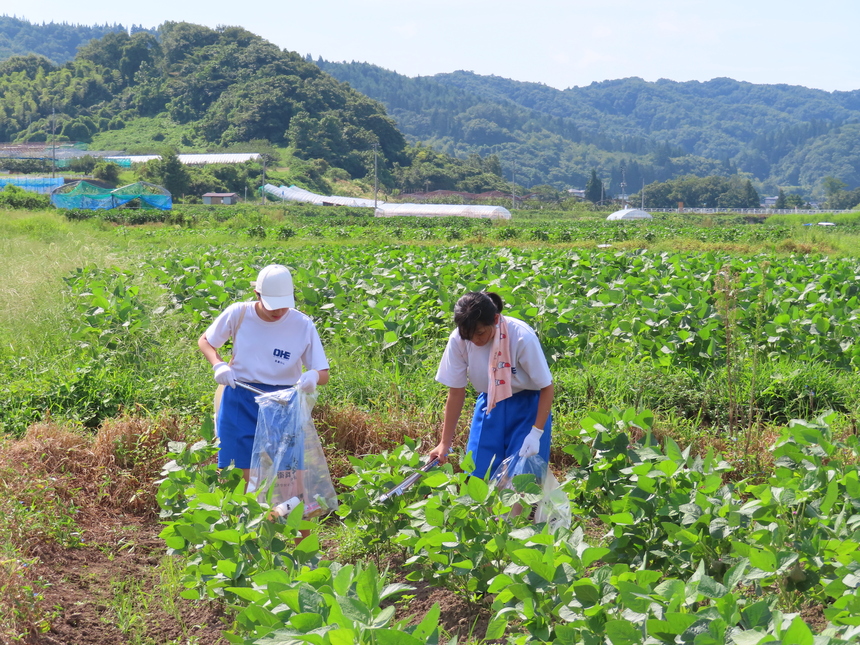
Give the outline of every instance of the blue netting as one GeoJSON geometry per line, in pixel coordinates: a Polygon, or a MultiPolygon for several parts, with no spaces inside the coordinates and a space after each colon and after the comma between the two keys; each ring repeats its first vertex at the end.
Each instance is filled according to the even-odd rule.
{"type": "Polygon", "coordinates": [[[55,207],[63,209],[87,209],[91,210],[104,209],[110,209],[115,207],[114,198],[109,193],[105,195],[83,194],[52,194],[51,201],[55,207]]]}
{"type": "Polygon", "coordinates": [[[171,194],[161,187],[143,182],[139,182],[118,188],[112,191],[90,184],[84,181],[80,181],[73,185],[65,185],[53,191],[51,195],[52,204],[58,208],[69,209],[88,209],[92,210],[116,208],[137,199],[140,203],[141,208],[148,209],[170,210],[172,206],[171,194]]]}
{"type": "Polygon", "coordinates": [[[142,207],[149,207],[162,210],[170,210],[172,207],[172,197],[169,195],[142,195],[140,196],[142,207]]]}
{"type": "Polygon", "coordinates": [[[63,178],[25,177],[0,177],[0,190],[8,184],[11,184],[29,191],[43,194],[47,194],[64,184],[63,178]]]}

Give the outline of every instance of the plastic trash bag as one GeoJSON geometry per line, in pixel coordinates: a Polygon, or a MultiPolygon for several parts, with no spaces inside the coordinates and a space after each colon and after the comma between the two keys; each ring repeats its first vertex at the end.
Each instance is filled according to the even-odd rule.
{"type": "Polygon", "coordinates": [[[543,458],[536,454],[528,457],[520,457],[517,453],[503,460],[495,471],[491,478],[490,483],[498,489],[509,489],[514,487],[512,481],[515,476],[523,474],[534,474],[537,485],[542,487],[546,476],[549,471],[547,462],[543,458]]]}
{"type": "Polygon", "coordinates": [[[565,491],[560,488],[559,483],[549,468],[542,487],[542,498],[536,509],[535,519],[537,523],[546,522],[551,532],[555,532],[559,528],[569,529],[571,524],[571,516],[570,501],[565,491]]]}
{"type": "Polygon", "coordinates": [[[544,459],[538,455],[527,457],[521,457],[517,453],[505,459],[500,465],[490,480],[491,484],[498,489],[513,488],[513,478],[518,475],[525,474],[534,474],[537,485],[541,487],[542,495],[535,512],[535,521],[539,523],[546,522],[552,532],[559,528],[569,528],[571,523],[570,503],[566,493],[561,489],[557,480],[544,459]]]}
{"type": "Polygon", "coordinates": [[[304,502],[304,517],[312,517],[329,513],[337,508],[338,501],[322,447],[311,416],[316,394],[307,394],[291,388],[254,397],[260,408],[252,453],[248,491],[259,491],[258,500],[266,502],[271,491],[271,505],[278,515],[285,515],[300,502],[304,502]]]}

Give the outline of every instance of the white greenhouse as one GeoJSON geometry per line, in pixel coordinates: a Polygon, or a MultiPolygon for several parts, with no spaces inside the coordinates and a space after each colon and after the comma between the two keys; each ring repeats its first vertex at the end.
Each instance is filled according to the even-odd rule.
{"type": "MultiPolygon", "coordinates": [[[[285,187],[284,186],[278,187],[270,184],[266,184],[263,189],[270,197],[284,201],[288,201],[317,204],[318,205],[333,205],[357,207],[365,207],[372,208],[375,200],[338,196],[327,196],[316,194],[301,188],[295,186],[285,187]]],[[[377,202],[378,205],[383,202],[377,202]]]]}
{"type": "MultiPolygon", "coordinates": [[[[180,163],[187,165],[230,164],[234,164],[243,163],[249,161],[256,161],[260,159],[260,153],[214,153],[210,154],[178,154],[177,157],[180,163]]],[[[141,164],[156,159],[160,159],[161,155],[113,155],[102,157],[107,161],[115,163],[123,167],[129,167],[134,164],[141,164]]]]}
{"type": "Polygon", "coordinates": [[[374,214],[378,217],[394,217],[398,216],[421,217],[461,217],[499,219],[511,219],[511,214],[506,208],[498,206],[480,205],[419,204],[406,203],[402,204],[391,204],[379,205],[374,214]]]}
{"type": "Polygon", "coordinates": [[[417,204],[388,203],[361,198],[319,195],[295,186],[283,187],[266,184],[263,189],[270,198],[286,201],[309,203],[320,205],[334,205],[372,208],[376,206],[375,217],[461,217],[499,219],[511,219],[511,213],[503,207],[483,205],[417,204]]]}
{"type": "Polygon", "coordinates": [[[606,218],[607,221],[626,220],[648,220],[653,219],[652,215],[642,210],[627,207],[627,208],[614,212],[606,218]]]}

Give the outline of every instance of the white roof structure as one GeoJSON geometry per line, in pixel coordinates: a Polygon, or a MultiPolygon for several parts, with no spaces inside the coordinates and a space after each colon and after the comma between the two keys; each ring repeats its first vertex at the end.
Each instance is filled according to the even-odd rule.
{"type": "Polygon", "coordinates": [[[319,195],[295,186],[285,187],[277,187],[267,183],[263,188],[266,193],[277,199],[323,205],[336,205],[372,208],[376,205],[375,216],[380,217],[408,216],[415,217],[470,217],[477,218],[510,219],[511,215],[507,209],[496,206],[474,205],[424,204],[411,204],[389,203],[367,199],[337,196],[327,196],[319,195]]]}
{"type": "MultiPolygon", "coordinates": [[[[214,153],[212,154],[181,154],[177,155],[180,162],[186,165],[227,164],[243,163],[247,161],[253,161],[260,158],[260,153],[214,153]]],[[[107,161],[126,161],[132,164],[143,163],[155,159],[160,159],[160,155],[117,155],[104,157],[107,161]]]]}
{"type": "MultiPolygon", "coordinates": [[[[374,200],[359,198],[336,196],[327,196],[319,195],[295,186],[285,187],[277,187],[270,184],[266,184],[263,189],[268,194],[284,201],[291,201],[307,203],[311,203],[319,205],[334,205],[358,207],[366,207],[370,208],[374,207],[374,200]]],[[[377,206],[383,202],[376,202],[377,206]]]]}
{"type": "Polygon", "coordinates": [[[408,216],[415,217],[461,217],[499,219],[511,220],[511,213],[506,208],[498,206],[480,205],[421,204],[396,204],[392,203],[379,206],[375,212],[375,216],[382,217],[408,216]]]}
{"type": "Polygon", "coordinates": [[[609,215],[606,219],[607,221],[622,220],[653,219],[652,215],[642,210],[628,207],[626,208],[615,212],[609,215]]]}

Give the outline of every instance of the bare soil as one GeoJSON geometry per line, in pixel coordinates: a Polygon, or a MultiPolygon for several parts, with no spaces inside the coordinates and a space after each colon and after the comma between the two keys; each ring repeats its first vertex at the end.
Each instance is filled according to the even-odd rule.
{"type": "Polygon", "coordinates": [[[177,643],[227,643],[221,636],[226,614],[220,604],[213,602],[197,602],[174,598],[164,598],[160,592],[162,567],[158,566],[166,554],[164,542],[158,537],[161,527],[156,520],[121,514],[105,515],[91,513],[79,520],[85,546],[68,548],[42,543],[35,549],[38,559],[31,574],[45,582],[43,607],[49,610],[50,628],[47,632],[28,636],[23,643],[45,645],[102,645],[122,643],[158,644],[177,643]]]}
{"type": "MultiPolygon", "coordinates": [[[[45,583],[41,605],[50,612],[50,628],[47,632],[31,635],[20,642],[30,645],[102,645],[126,643],[183,645],[187,643],[227,644],[220,632],[229,626],[229,615],[222,605],[213,601],[189,601],[178,598],[164,599],[161,592],[162,561],[167,557],[164,542],[157,536],[162,527],[154,518],[130,514],[108,514],[92,510],[81,515],[78,523],[83,532],[84,546],[67,548],[43,542],[33,549],[38,560],[30,574],[45,583]],[[123,599],[127,606],[119,607],[123,599]]],[[[410,618],[412,623],[418,623],[436,602],[441,607],[440,626],[451,636],[480,638],[485,634],[490,615],[489,603],[469,603],[447,590],[418,582],[410,583],[415,589],[397,601],[397,619],[410,618]]],[[[380,564],[402,582],[406,573],[394,557],[380,564]]]]}

